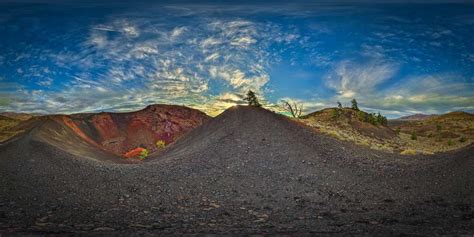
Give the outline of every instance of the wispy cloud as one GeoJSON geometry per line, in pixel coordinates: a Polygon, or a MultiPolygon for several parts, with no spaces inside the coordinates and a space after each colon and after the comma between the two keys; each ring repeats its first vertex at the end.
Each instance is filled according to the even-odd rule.
{"type": "Polygon", "coordinates": [[[157,3],[136,6],[118,11],[88,12],[83,16],[94,15],[90,19],[86,17],[45,24],[47,18],[37,21],[42,16],[23,17],[21,11],[4,23],[9,27],[0,27],[0,34],[7,35],[0,42],[0,73],[5,78],[0,96],[2,103],[0,109],[33,112],[73,112],[111,110],[120,111],[137,109],[151,103],[164,103],[181,104],[202,108],[215,114],[229,106],[242,103],[241,96],[249,89],[255,90],[268,107],[276,108],[281,98],[292,99],[303,103],[307,112],[326,106],[334,105],[337,100],[347,103],[351,98],[358,98],[362,107],[372,111],[378,110],[393,114],[427,110],[443,112],[452,109],[472,110],[473,50],[468,37],[473,15],[468,12],[455,16],[443,13],[414,18],[392,11],[388,17],[379,6],[303,3],[272,6],[265,4],[185,4],[165,5],[157,3]],[[310,72],[311,77],[303,83],[280,83],[284,80],[299,80],[297,75],[278,75],[276,67],[287,67],[295,71],[310,72]],[[322,95],[308,98],[290,98],[277,86],[284,86],[295,95],[318,86],[322,95]]]}
{"type": "Polygon", "coordinates": [[[360,64],[347,61],[342,61],[335,67],[334,72],[328,75],[327,78],[326,84],[329,88],[334,89],[341,98],[353,98],[373,93],[379,89],[376,87],[385,82],[394,76],[398,69],[396,65],[379,61],[375,61],[364,64],[360,64]]]}
{"type": "MultiPolygon", "coordinates": [[[[38,112],[74,112],[92,110],[115,109],[138,107],[151,103],[199,104],[206,103],[217,105],[218,110],[226,109],[221,106],[233,105],[238,102],[222,102],[221,97],[240,94],[251,88],[261,95],[264,101],[265,94],[261,93],[270,79],[266,69],[272,60],[268,56],[269,45],[276,42],[271,36],[278,34],[290,40],[297,39],[294,35],[285,36],[285,32],[277,32],[268,25],[240,19],[219,20],[203,18],[187,26],[176,26],[166,29],[161,22],[151,22],[138,19],[116,19],[91,26],[80,53],[61,52],[50,56],[62,67],[69,67],[76,62],[83,62],[76,67],[84,68],[83,72],[71,74],[65,86],[69,88],[58,91],[39,90],[21,92],[27,100],[17,100],[17,106],[12,109],[31,110],[38,112]],[[135,106],[128,106],[133,102],[138,104],[135,106]],[[215,86],[221,88],[217,92],[215,86]]],[[[37,83],[42,86],[51,86],[54,80],[46,79],[37,83]]]]}

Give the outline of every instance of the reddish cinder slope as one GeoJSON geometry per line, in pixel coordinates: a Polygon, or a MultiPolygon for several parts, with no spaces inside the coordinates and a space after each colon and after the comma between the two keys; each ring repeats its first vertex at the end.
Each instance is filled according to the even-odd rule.
{"type": "Polygon", "coordinates": [[[211,118],[201,111],[182,106],[166,105],[151,105],[140,111],[125,113],[73,114],[64,119],[64,123],[80,137],[92,145],[98,146],[105,150],[114,154],[122,156],[129,151],[139,147],[145,148],[152,152],[156,151],[156,142],[161,139],[167,144],[172,142],[187,132],[211,118]]]}

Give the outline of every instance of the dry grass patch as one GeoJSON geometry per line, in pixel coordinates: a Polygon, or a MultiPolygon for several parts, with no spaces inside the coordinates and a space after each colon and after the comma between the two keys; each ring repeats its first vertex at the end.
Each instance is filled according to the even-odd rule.
{"type": "Polygon", "coordinates": [[[399,154],[404,155],[416,155],[417,153],[417,151],[412,149],[407,149],[405,150],[404,150],[399,154]]]}

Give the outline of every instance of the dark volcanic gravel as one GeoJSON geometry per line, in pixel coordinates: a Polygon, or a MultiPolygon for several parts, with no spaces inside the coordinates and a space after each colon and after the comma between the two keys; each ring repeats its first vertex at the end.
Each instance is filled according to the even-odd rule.
{"type": "Polygon", "coordinates": [[[158,155],[141,164],[116,164],[107,159],[96,160],[86,156],[92,152],[68,152],[56,143],[48,143],[40,126],[16,140],[0,146],[0,233],[54,234],[58,233],[121,234],[282,234],[391,235],[474,234],[474,147],[432,156],[402,156],[374,151],[337,140],[317,133],[284,117],[259,108],[235,107],[194,130],[158,155]]]}

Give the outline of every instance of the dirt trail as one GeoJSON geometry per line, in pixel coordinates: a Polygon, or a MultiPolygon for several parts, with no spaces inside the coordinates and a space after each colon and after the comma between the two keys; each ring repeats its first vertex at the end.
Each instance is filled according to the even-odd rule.
{"type": "Polygon", "coordinates": [[[47,141],[41,133],[31,132],[16,140],[0,147],[0,233],[72,233],[94,231],[98,233],[192,233],[239,234],[264,233],[300,234],[304,233],[349,234],[473,234],[474,212],[474,147],[433,156],[402,156],[370,150],[314,133],[309,129],[286,118],[259,108],[234,107],[189,133],[148,162],[128,165],[108,163],[95,159],[83,159],[90,154],[72,154],[58,144],[47,141]]]}

